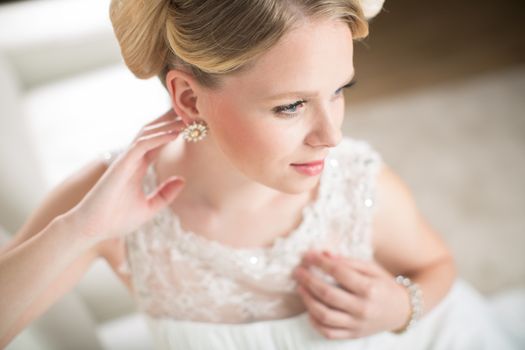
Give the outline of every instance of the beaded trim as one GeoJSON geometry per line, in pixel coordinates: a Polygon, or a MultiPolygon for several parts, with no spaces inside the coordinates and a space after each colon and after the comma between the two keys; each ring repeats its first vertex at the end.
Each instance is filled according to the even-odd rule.
{"type": "Polygon", "coordinates": [[[404,286],[408,290],[410,297],[411,311],[411,315],[409,320],[405,326],[399,330],[392,331],[393,333],[400,334],[405,332],[410,329],[414,327],[414,326],[420,318],[422,313],[423,307],[423,294],[421,289],[418,284],[413,282],[408,278],[399,274],[395,279],[396,283],[404,286]]]}

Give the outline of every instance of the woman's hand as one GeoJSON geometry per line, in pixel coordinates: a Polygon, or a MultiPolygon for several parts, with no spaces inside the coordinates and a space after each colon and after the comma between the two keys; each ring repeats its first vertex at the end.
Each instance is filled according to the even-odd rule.
{"type": "Polygon", "coordinates": [[[79,203],[66,214],[73,217],[73,222],[81,227],[80,232],[91,238],[96,242],[128,233],[150,219],[159,211],[171,203],[179,193],[184,183],[184,179],[176,176],[171,177],[164,182],[150,195],[146,196],[142,188],[143,179],[150,163],[156,159],[162,147],[175,139],[184,127],[183,122],[177,119],[176,113],[172,109],[143,127],[128,148],[115,159],[98,181],[79,203]]]}
{"type": "Polygon", "coordinates": [[[326,255],[319,252],[307,252],[303,258],[300,266],[295,269],[293,275],[298,283],[297,289],[309,313],[310,322],[324,337],[332,339],[359,338],[383,331],[390,331],[402,328],[408,320],[410,312],[409,296],[404,287],[396,283],[394,277],[377,263],[340,256],[326,255]],[[310,266],[316,266],[335,280],[338,285],[333,285],[324,281],[309,270],[310,266]]]}

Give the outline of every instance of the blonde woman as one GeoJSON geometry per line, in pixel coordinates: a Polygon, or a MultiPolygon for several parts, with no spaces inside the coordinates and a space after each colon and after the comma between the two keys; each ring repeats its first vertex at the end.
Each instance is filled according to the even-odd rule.
{"type": "Polygon", "coordinates": [[[164,0],[116,0],[111,2],[110,15],[127,66],[139,78],[159,77],[171,99],[173,109],[144,127],[130,145],[90,164],[53,190],[2,253],[0,269],[1,314],[0,333],[2,346],[77,282],[96,257],[104,257],[129,289],[148,321],[157,349],[482,349],[505,349],[507,344],[490,319],[479,294],[458,278],[450,250],[419,213],[408,188],[367,142],[342,136],[341,130],[344,113],[343,89],[351,87],[355,79],[352,42],[368,36],[368,20],[380,12],[382,0],[234,0],[230,1],[164,0]]]}

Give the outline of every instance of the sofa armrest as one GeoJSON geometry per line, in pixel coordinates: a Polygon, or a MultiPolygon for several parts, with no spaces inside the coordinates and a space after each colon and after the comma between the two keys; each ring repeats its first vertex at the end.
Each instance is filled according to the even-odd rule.
{"type": "Polygon", "coordinates": [[[0,50],[7,58],[12,66],[21,86],[26,89],[74,74],[121,61],[118,44],[114,36],[109,16],[109,0],[43,0],[39,1],[23,1],[0,5],[0,50]]]}

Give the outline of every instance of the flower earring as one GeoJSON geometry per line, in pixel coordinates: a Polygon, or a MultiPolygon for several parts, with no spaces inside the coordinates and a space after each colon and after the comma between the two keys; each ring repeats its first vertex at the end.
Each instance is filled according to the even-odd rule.
{"type": "Polygon", "coordinates": [[[196,142],[201,140],[206,136],[208,131],[208,127],[206,123],[203,121],[193,121],[192,123],[185,127],[182,131],[183,135],[182,135],[184,140],[188,142],[196,142]]]}

